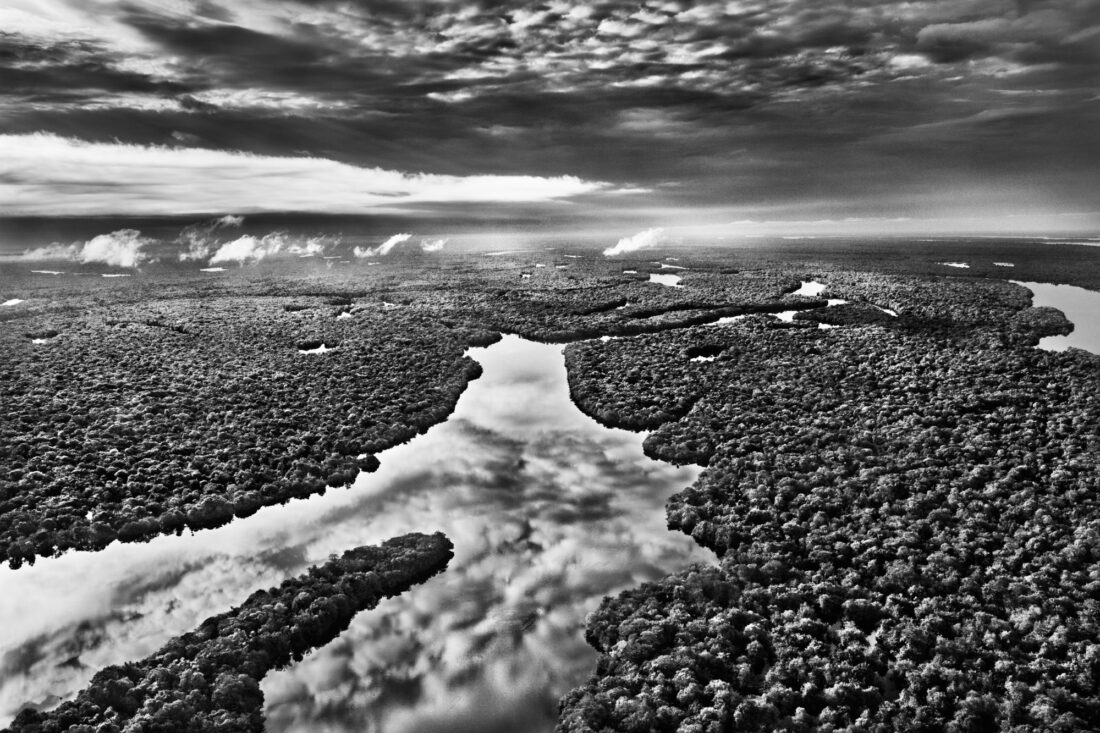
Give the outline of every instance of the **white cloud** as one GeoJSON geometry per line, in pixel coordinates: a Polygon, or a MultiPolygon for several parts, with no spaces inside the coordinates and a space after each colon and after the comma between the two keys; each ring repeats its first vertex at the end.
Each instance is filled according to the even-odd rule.
{"type": "Polygon", "coordinates": [[[124,229],[107,234],[97,236],[85,243],[79,258],[82,263],[99,262],[120,267],[134,268],[148,257],[140,249],[150,241],[142,237],[140,231],[129,229],[124,229]]]}
{"type": "Polygon", "coordinates": [[[354,247],[354,255],[358,258],[364,258],[388,255],[397,245],[409,240],[412,235],[407,233],[400,233],[392,236],[380,245],[372,248],[366,248],[354,247]]]}
{"type": "Polygon", "coordinates": [[[607,248],[602,252],[606,256],[614,256],[643,249],[652,248],[665,240],[665,229],[657,227],[642,231],[630,237],[621,238],[614,247],[607,248]]]}
{"type": "Polygon", "coordinates": [[[460,89],[449,92],[433,92],[426,94],[427,97],[436,101],[447,103],[460,103],[474,98],[475,94],[471,91],[467,89],[460,89]]]}
{"type": "Polygon", "coordinates": [[[228,214],[221,217],[205,222],[188,226],[181,231],[178,240],[187,245],[187,251],[179,253],[179,260],[184,261],[205,259],[210,253],[215,243],[213,235],[217,230],[225,228],[239,228],[243,223],[245,217],[228,214]]]}
{"type": "Polygon", "coordinates": [[[546,202],[604,190],[608,185],[571,176],[474,175],[463,176],[416,173],[361,167],[317,157],[278,157],[199,148],[184,149],[114,143],[94,143],[43,133],[0,136],[0,215],[113,214],[153,215],[199,213],[214,211],[308,211],[330,213],[371,213],[413,203],[496,202],[546,202]]]}
{"type": "Polygon", "coordinates": [[[287,248],[287,252],[301,257],[310,257],[324,254],[328,245],[339,241],[337,238],[325,236],[315,236],[306,239],[302,242],[291,243],[287,248]]]}
{"type": "Polygon", "coordinates": [[[423,239],[420,245],[423,252],[434,252],[442,250],[449,240],[446,238],[441,238],[437,239],[423,239]]]}
{"type": "Polygon", "coordinates": [[[304,238],[293,238],[285,232],[279,231],[272,232],[260,238],[250,235],[245,235],[219,245],[215,234],[220,229],[241,227],[245,217],[233,215],[226,215],[219,218],[187,227],[182,231],[177,241],[187,244],[187,250],[179,253],[180,261],[209,259],[210,265],[227,262],[236,262],[242,264],[249,261],[256,262],[267,257],[283,254],[311,257],[324,254],[329,246],[339,242],[339,237],[320,235],[304,238]]]}
{"type": "Polygon", "coordinates": [[[223,244],[208,261],[212,265],[225,262],[237,262],[241,264],[247,261],[257,262],[265,257],[279,253],[286,243],[283,235],[279,233],[271,233],[259,239],[250,235],[245,235],[237,239],[223,244]]]}
{"type": "Polygon", "coordinates": [[[193,93],[191,97],[201,103],[228,109],[260,109],[275,110],[287,113],[297,113],[324,110],[329,111],[349,109],[352,105],[344,100],[329,99],[287,91],[248,89],[213,89],[193,93]]]}
{"type": "Polygon", "coordinates": [[[67,260],[76,260],[81,249],[81,244],[64,245],[56,243],[44,246],[27,250],[22,253],[21,259],[32,261],[67,260]]]}
{"type": "Polygon", "coordinates": [[[151,242],[138,231],[131,229],[124,229],[105,234],[99,235],[84,243],[67,245],[54,244],[25,251],[22,255],[22,259],[34,261],[49,260],[69,260],[85,263],[100,263],[118,267],[135,268],[150,257],[142,249],[151,242]]]}

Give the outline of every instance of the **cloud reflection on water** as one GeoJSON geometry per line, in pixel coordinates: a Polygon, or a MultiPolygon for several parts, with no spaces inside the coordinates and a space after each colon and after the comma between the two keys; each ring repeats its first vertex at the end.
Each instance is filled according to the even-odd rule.
{"type": "Polygon", "coordinates": [[[445,573],[357,618],[345,634],[290,669],[269,675],[264,682],[269,731],[506,731],[552,729],[558,697],[592,672],[596,655],[583,641],[583,620],[604,596],[708,557],[686,536],[666,531],[663,507],[667,496],[695,479],[697,468],[675,468],[643,457],[642,435],[604,428],[579,412],[569,401],[561,348],[506,337],[500,344],[470,351],[483,365],[485,374],[466,389],[451,419],[405,445],[383,453],[381,470],[360,476],[352,489],[262,510],[252,518],[191,536],[160,538],[146,545],[113,545],[97,556],[75,553],[0,576],[8,598],[0,601],[0,623],[16,624],[0,646],[0,721],[10,718],[24,701],[45,702],[49,693],[72,695],[102,666],[142,656],[212,615],[334,553],[410,531],[444,531],[455,543],[455,557],[445,573]]]}

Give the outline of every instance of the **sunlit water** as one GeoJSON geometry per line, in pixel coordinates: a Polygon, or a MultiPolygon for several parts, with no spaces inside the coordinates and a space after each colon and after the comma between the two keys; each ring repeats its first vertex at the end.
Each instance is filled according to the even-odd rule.
{"type": "Polygon", "coordinates": [[[269,675],[263,682],[269,731],[539,731],[553,728],[558,697],[594,672],[595,654],[583,641],[584,618],[604,596],[711,557],[685,536],[665,529],[664,503],[670,494],[694,481],[699,469],[677,468],[644,458],[641,434],[607,429],[580,413],[569,400],[561,348],[508,337],[498,344],[469,352],[484,366],[484,375],[466,388],[451,419],[405,445],[383,453],[381,470],[360,476],[352,488],[268,509],[222,528],[135,545],[116,543],[100,553],[72,553],[14,571],[0,567],[0,727],[26,703],[51,705],[75,693],[103,666],[143,657],[213,614],[223,612],[257,589],[271,586],[336,552],[411,531],[443,531],[455,542],[455,557],[445,573],[357,617],[347,632],[291,669],[269,675]]]}
{"type": "Polygon", "coordinates": [[[682,278],[678,275],[651,273],[649,276],[649,282],[669,287],[682,287],[681,282],[682,278]]]}
{"type": "Polygon", "coordinates": [[[330,347],[323,343],[317,347],[305,349],[299,348],[299,353],[304,354],[323,354],[334,350],[338,347],[330,347]]]}
{"type": "Polygon", "coordinates": [[[801,281],[800,287],[791,294],[796,295],[810,297],[816,297],[822,293],[826,288],[825,284],[815,281],[801,281]]]}
{"type": "Polygon", "coordinates": [[[1037,307],[1044,306],[1056,308],[1062,311],[1068,320],[1074,324],[1074,329],[1068,336],[1051,336],[1042,338],[1039,343],[1040,348],[1055,351],[1061,351],[1074,346],[1100,355],[1100,292],[1069,285],[1055,285],[1043,283],[1013,281],[1033,292],[1032,304],[1037,307]]]}

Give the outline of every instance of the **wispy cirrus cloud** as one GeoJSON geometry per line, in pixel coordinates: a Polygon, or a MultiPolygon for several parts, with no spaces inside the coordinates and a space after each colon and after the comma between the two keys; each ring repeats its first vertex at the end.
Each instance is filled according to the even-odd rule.
{"type": "Polygon", "coordinates": [[[608,185],[571,176],[475,175],[470,176],[413,173],[357,166],[319,157],[256,155],[234,151],[90,142],[49,134],[0,135],[0,215],[123,214],[148,215],[211,212],[307,211],[329,213],[368,213],[413,204],[440,203],[504,203],[549,202],[608,189],[608,185]]]}

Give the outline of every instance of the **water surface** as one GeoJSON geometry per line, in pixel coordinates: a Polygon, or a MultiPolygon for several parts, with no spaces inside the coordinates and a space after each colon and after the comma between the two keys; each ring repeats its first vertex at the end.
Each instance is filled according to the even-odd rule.
{"type": "Polygon", "coordinates": [[[225,611],[255,590],[270,586],[348,548],[411,531],[443,531],[455,542],[455,557],[445,573],[357,618],[346,633],[290,669],[269,675],[263,682],[269,731],[551,731],[559,696],[594,672],[595,654],[583,641],[583,619],[605,596],[713,556],[665,526],[664,503],[668,496],[693,481],[699,469],[674,467],[643,457],[643,435],[607,429],[580,413],[569,400],[561,347],[510,338],[470,354],[484,365],[484,375],[469,386],[450,419],[405,445],[383,453],[381,470],[360,476],[352,488],[267,509],[225,527],[139,545],[115,543],[100,553],[72,553],[14,571],[0,567],[0,727],[26,702],[49,706],[79,690],[100,667],[146,656],[171,637],[194,628],[207,616],[225,611]]]}
{"type": "Polygon", "coordinates": [[[1074,346],[1100,355],[1100,292],[1070,285],[1058,285],[1043,283],[1012,281],[1032,291],[1033,297],[1032,305],[1053,307],[1062,311],[1068,320],[1074,324],[1074,330],[1067,336],[1052,336],[1041,338],[1038,347],[1048,350],[1061,351],[1074,346]]]}
{"type": "Polygon", "coordinates": [[[649,282],[670,287],[682,287],[681,282],[682,278],[678,275],[651,273],[649,276],[649,282]]]}

